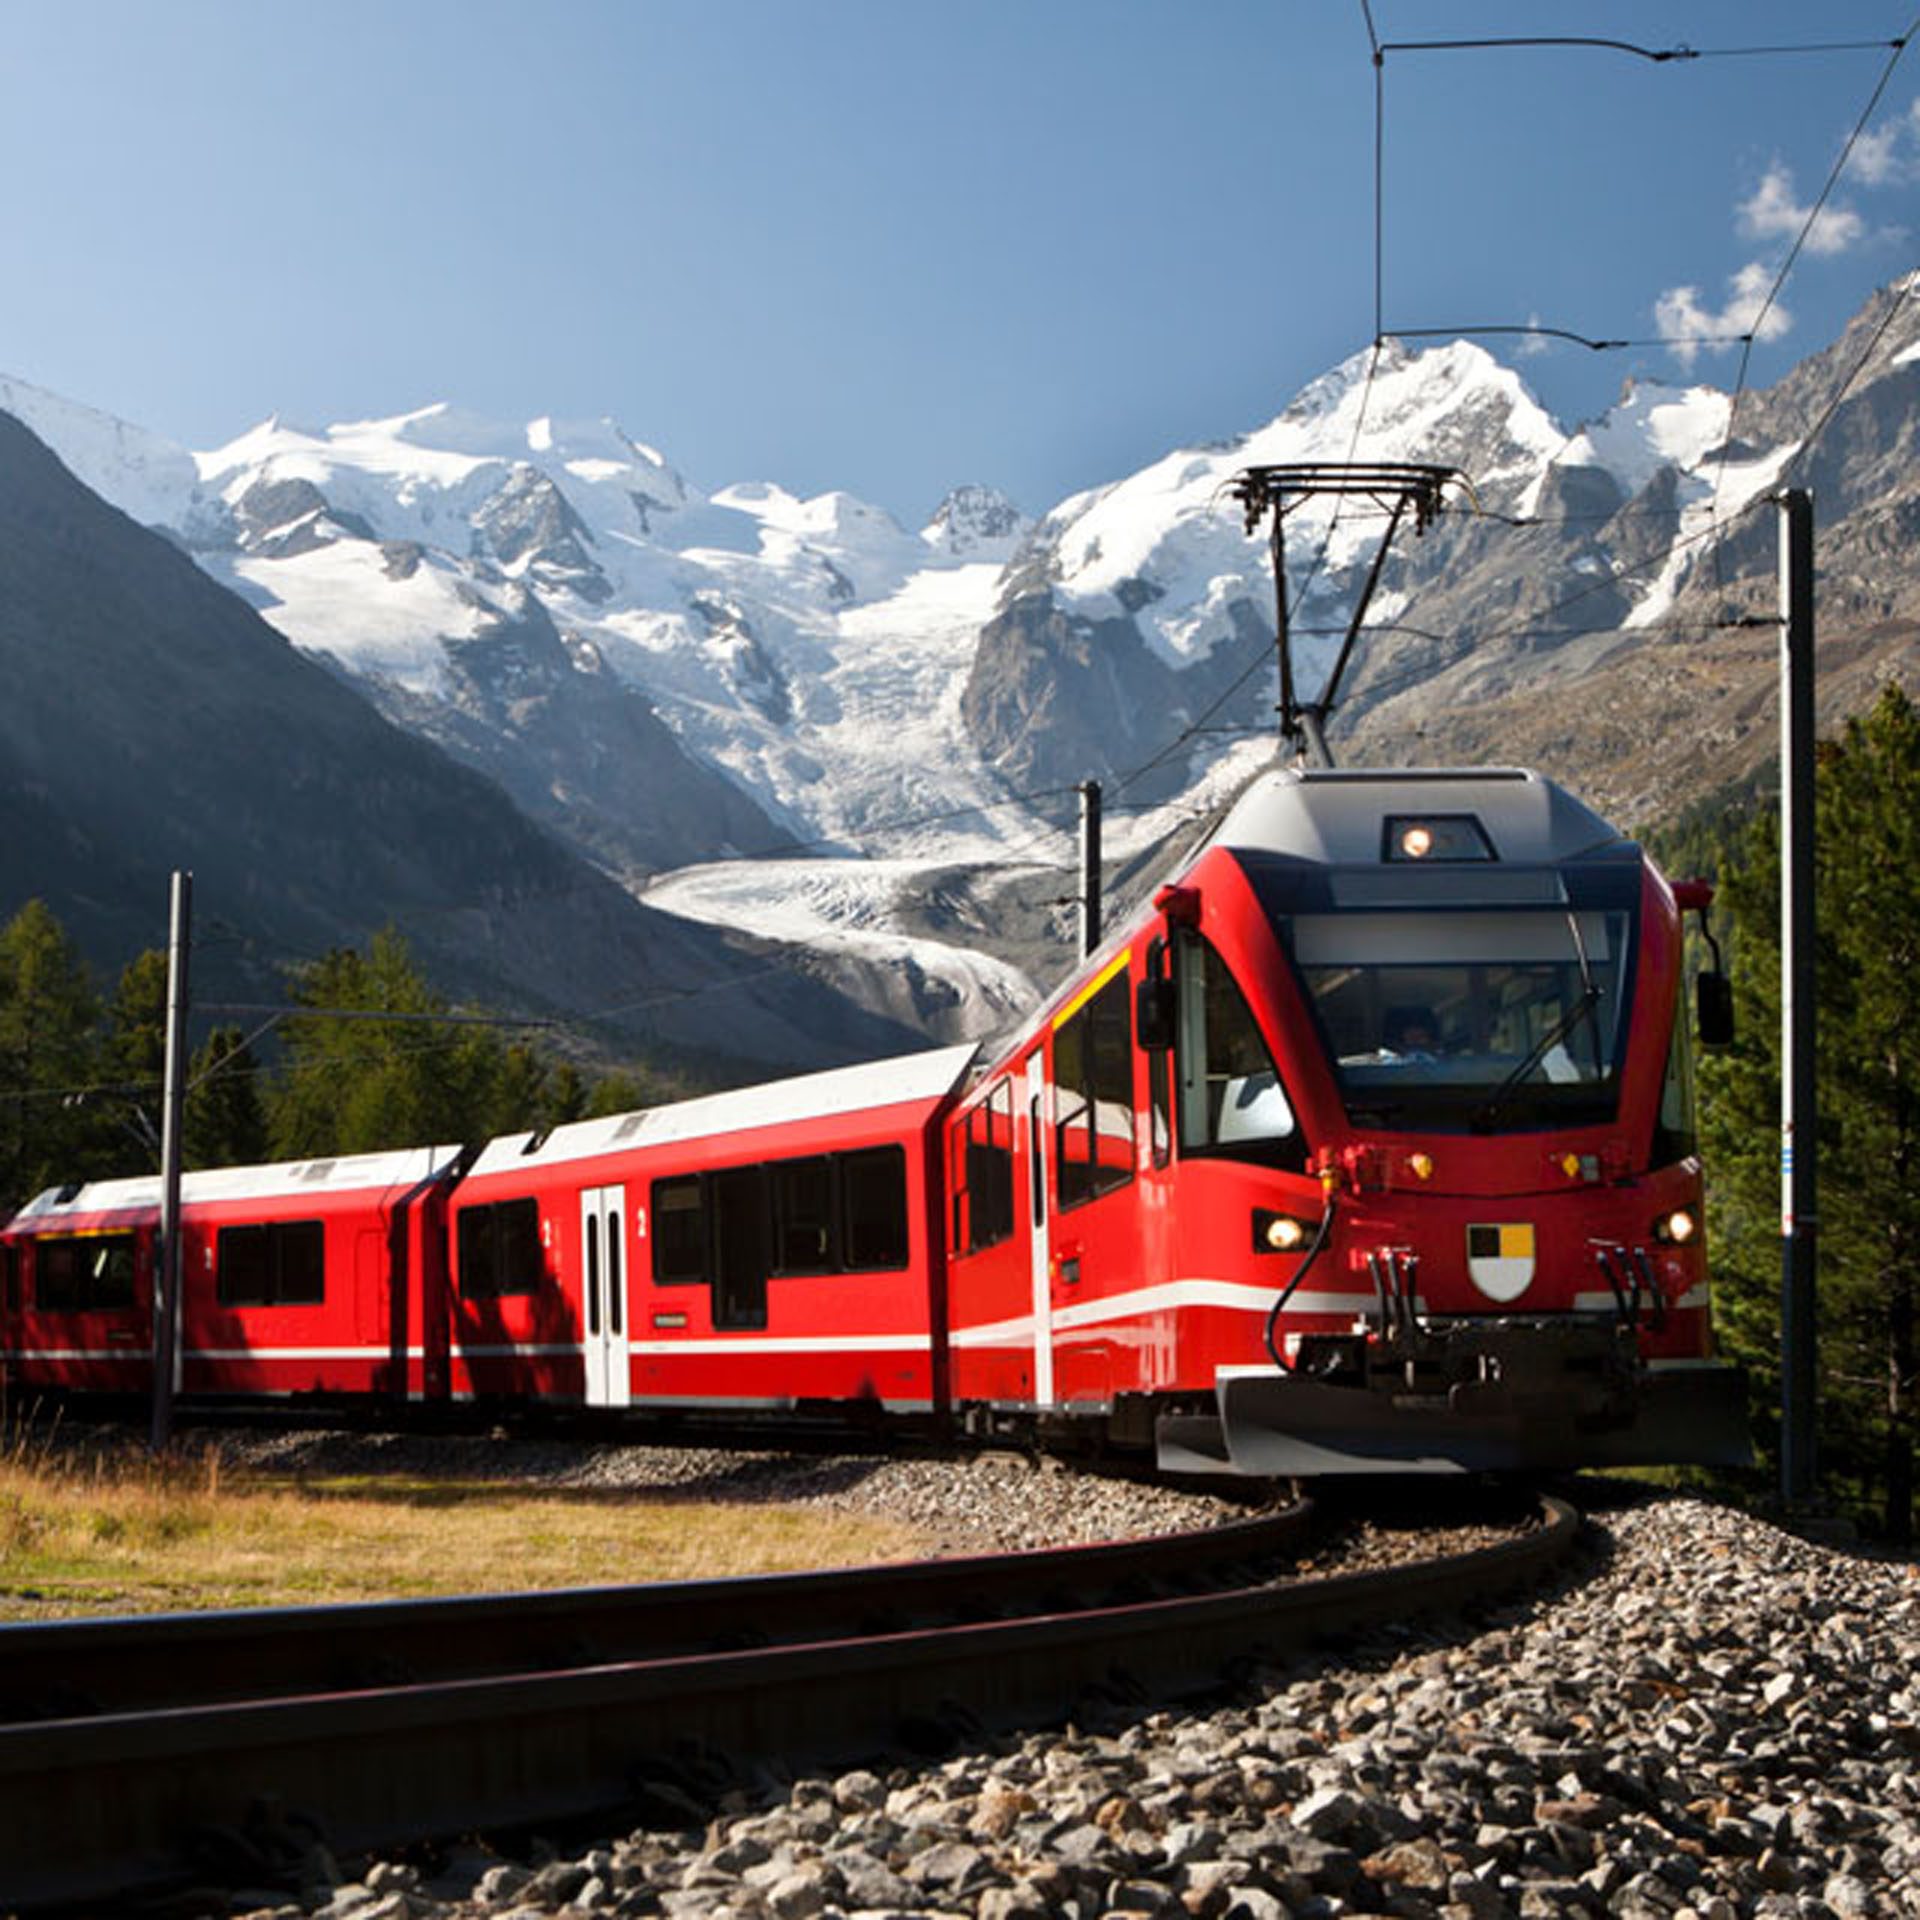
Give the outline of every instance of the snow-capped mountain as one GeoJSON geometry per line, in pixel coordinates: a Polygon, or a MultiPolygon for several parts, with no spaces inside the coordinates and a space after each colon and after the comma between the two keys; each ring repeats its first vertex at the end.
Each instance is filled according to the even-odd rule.
{"type": "MultiPolygon", "coordinates": [[[[273,419],[223,447],[192,455],[87,410],[2,382],[0,396],[109,501],[170,534],[294,642],[358,685],[390,716],[495,777],[524,807],[676,913],[839,948],[875,999],[948,1032],[978,1031],[1032,990],[1017,972],[981,964],[982,922],[1049,908],[1066,883],[1063,790],[1090,776],[1109,784],[1113,846],[1124,856],[1207,804],[1271,750],[1273,591],[1264,536],[1249,538],[1229,485],[1253,463],[1414,460],[1458,467],[1471,482],[1422,540],[1401,536],[1383,575],[1337,729],[1375,758],[1533,758],[1634,819],[1690,790],[1662,757],[1672,709],[1634,707],[1641,681],[1708,695],[1717,666],[1674,636],[1677,623],[1771,591],[1771,527],[1741,511],[1775,485],[1825,413],[1816,484],[1851,520],[1823,536],[1823,565],[1862,614],[1905,618],[1920,580],[1863,509],[1910,503],[1920,411],[1920,311],[1910,279],[1876,297],[1847,337],[1766,394],[1633,384],[1604,418],[1568,430],[1552,420],[1517,373],[1474,344],[1366,350],[1310,385],[1273,419],[1231,443],[1185,449],[1030,519],[990,488],[961,487],[918,532],[843,492],[803,500],[766,482],[701,491],[657,452],[607,421],[500,426],[440,405],[392,419],[310,429],[273,419]],[[1613,732],[1593,718],[1604,706],[1631,716],[1613,732]]],[[[1293,626],[1309,684],[1331,659],[1382,523],[1363,507],[1314,501],[1288,516],[1293,626]]]]}

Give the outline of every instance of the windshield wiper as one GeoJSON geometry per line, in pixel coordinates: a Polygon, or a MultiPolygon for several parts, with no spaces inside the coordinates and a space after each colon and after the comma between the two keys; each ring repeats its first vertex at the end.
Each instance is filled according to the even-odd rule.
{"type": "Polygon", "coordinates": [[[1567,919],[1582,977],[1581,995],[1553,1023],[1485,1101],[1469,1117],[1474,1131],[1485,1132],[1493,1130],[1501,1108],[1518,1086],[1530,1075],[1554,1046],[1568,1039],[1582,1021],[1593,1017],[1604,992],[1593,975],[1576,914],[1569,909],[1567,919]]]}

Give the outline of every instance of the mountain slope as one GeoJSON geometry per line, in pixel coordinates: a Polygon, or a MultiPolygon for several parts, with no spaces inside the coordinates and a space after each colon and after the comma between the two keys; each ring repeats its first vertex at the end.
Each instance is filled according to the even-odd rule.
{"type": "Polygon", "coordinates": [[[578,1011],[655,1002],[664,1010],[643,1023],[683,1044],[758,1058],[816,1062],[885,1050],[910,1039],[792,971],[641,906],[522,817],[491,784],[381,719],[331,673],[305,658],[176,549],[87,492],[22,424],[0,415],[0,764],[0,868],[12,898],[43,895],[99,960],[110,964],[160,937],[169,868],[192,867],[203,911],[235,924],[273,953],[309,955],[395,920],[445,985],[517,1004],[578,1011]]]}
{"type": "MultiPolygon", "coordinates": [[[[1029,521],[990,489],[960,488],[918,534],[844,493],[803,500],[762,482],[700,492],[654,451],[605,422],[501,427],[446,408],[310,431],[278,420],[198,457],[16,388],[107,493],[157,525],[392,717],[485,771],[590,858],[689,920],[782,933],[828,956],[862,999],[960,1036],[997,1024],[1022,986],[968,951],[983,943],[1043,976],[1071,958],[1055,903],[1070,883],[1070,788],[1091,776],[1106,783],[1110,855],[1137,866],[1164,834],[1189,824],[1271,750],[1273,596],[1265,538],[1248,536],[1229,485],[1250,463],[1409,460],[1456,465],[1469,480],[1422,539],[1403,534],[1389,557],[1330,732],[1344,760],[1534,762],[1631,821],[1686,802],[1770,752],[1771,634],[1735,620],[1771,616],[1775,557],[1766,497],[1818,427],[1798,478],[1817,491],[1824,714],[1852,711],[1889,675],[1913,675],[1920,571],[1912,562],[1920,404],[1920,307],[1909,279],[1870,302],[1847,335],[1766,393],[1631,384],[1604,418],[1567,431],[1548,416],[1518,373],[1471,343],[1362,352],[1313,383],[1272,420],[1232,442],[1184,449],[1029,521]],[[781,846],[821,858],[742,859],[781,846]]],[[[1382,526],[1378,511],[1320,500],[1288,516],[1291,621],[1309,694],[1333,657],[1382,526]]]]}

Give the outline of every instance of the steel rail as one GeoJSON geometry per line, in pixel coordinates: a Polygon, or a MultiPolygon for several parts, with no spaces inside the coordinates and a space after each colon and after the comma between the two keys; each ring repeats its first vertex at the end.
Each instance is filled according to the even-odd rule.
{"type": "Polygon", "coordinates": [[[1065,1610],[1132,1587],[1220,1585],[1234,1568],[1298,1550],[1314,1523],[1310,1501],[1196,1532],[1009,1553],[783,1574],[407,1600],[0,1623],[0,1725],[119,1712],[609,1665],[618,1661],[852,1638],[1026,1610],[1065,1610]]]}
{"type": "MultiPolygon", "coordinates": [[[[1268,1579],[1200,1595],[1053,1609],[1014,1619],[930,1627],[744,1651],[620,1661],[594,1666],[19,1724],[0,1729],[0,1901],[19,1909],[110,1898],[191,1878],[195,1835],[242,1833],[261,1804],[298,1812],[342,1854],[462,1831],[568,1819],[632,1805],[651,1779],[674,1780],[690,1752],[848,1762],[955,1725],[1042,1723],[1089,1696],[1216,1685],[1240,1663],[1360,1629],[1509,1592],[1542,1576],[1571,1546],[1581,1522],[1566,1502],[1546,1499],[1540,1526],[1506,1543],[1385,1569],[1275,1585],[1268,1579]]],[[[1206,1536],[1178,1536],[1197,1551],[1206,1536]]]]}

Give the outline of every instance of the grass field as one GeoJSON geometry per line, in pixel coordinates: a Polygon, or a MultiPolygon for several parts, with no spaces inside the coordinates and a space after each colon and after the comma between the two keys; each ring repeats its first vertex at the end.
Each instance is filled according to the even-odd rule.
{"type": "Polygon", "coordinates": [[[136,1450],[72,1450],[17,1432],[0,1451],[0,1619],[197,1608],[276,1605],[748,1574],[911,1557],[929,1550],[925,1541],[899,1524],[815,1508],[717,1505],[667,1490],[546,1490],[515,1482],[352,1475],[283,1477],[226,1471],[212,1451],[180,1451],[154,1460],[136,1450]]]}

